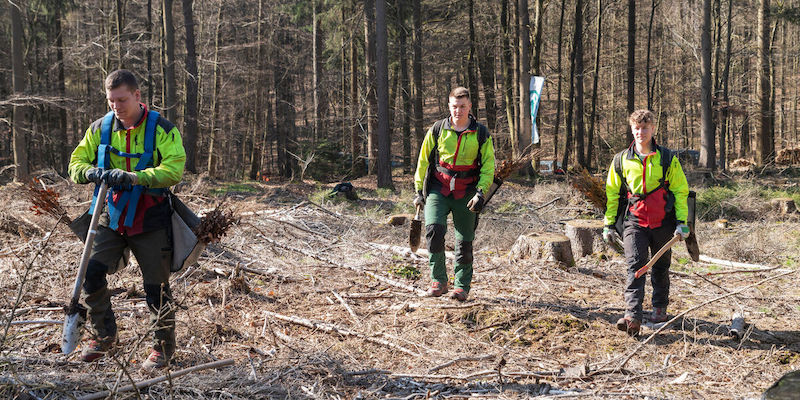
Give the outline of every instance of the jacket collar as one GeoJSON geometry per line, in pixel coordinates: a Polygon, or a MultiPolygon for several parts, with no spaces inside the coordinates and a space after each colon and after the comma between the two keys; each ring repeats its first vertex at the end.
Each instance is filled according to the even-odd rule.
{"type": "MultiPolygon", "coordinates": [[[[470,114],[469,116],[470,122],[470,123],[466,131],[477,131],[478,127],[478,124],[475,118],[470,114]]],[[[449,130],[454,131],[451,124],[450,117],[447,117],[444,122],[441,129],[445,129],[449,130]]]]}
{"type": "MultiPolygon", "coordinates": [[[[629,147],[626,152],[626,159],[631,160],[635,158],[636,158],[635,143],[635,141],[629,145],[629,147]]],[[[652,137],[651,142],[652,153],[659,152],[661,148],[657,144],[654,137],[653,139],[652,137]]]]}
{"type": "MultiPolygon", "coordinates": [[[[140,106],[143,111],[142,115],[140,119],[130,130],[134,130],[140,126],[144,123],[147,117],[148,113],[148,108],[144,103],[140,103],[140,106]]],[[[124,131],[126,130],[121,122],[115,115],[114,120],[114,124],[111,132],[120,131],[124,131]]]]}

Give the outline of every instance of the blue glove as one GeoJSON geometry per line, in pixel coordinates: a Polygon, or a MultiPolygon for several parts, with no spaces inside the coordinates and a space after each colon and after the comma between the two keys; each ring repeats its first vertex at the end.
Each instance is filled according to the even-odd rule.
{"type": "Polygon", "coordinates": [[[138,180],[137,175],[133,172],[129,172],[119,169],[113,169],[105,171],[102,175],[101,179],[106,182],[108,186],[128,186],[137,184],[138,180]]]}
{"type": "Polygon", "coordinates": [[[85,172],[85,176],[88,181],[96,184],[100,184],[102,180],[102,176],[104,172],[104,170],[100,168],[95,167],[91,167],[85,172]]]}
{"type": "Polygon", "coordinates": [[[674,234],[675,235],[680,235],[681,239],[682,240],[683,240],[687,239],[690,234],[690,230],[688,226],[687,225],[683,223],[679,223],[676,228],[674,234]]]}

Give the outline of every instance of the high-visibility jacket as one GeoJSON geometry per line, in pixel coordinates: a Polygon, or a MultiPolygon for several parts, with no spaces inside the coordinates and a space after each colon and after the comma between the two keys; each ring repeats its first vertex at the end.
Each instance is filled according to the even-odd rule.
{"type": "Polygon", "coordinates": [[[644,227],[655,228],[660,227],[664,219],[673,215],[678,222],[683,223],[687,220],[688,212],[687,199],[690,188],[677,156],[673,156],[666,173],[665,178],[661,164],[662,150],[653,140],[651,147],[654,151],[644,156],[643,161],[636,155],[633,143],[623,154],[621,162],[622,169],[621,174],[617,172],[613,163],[609,169],[606,185],[607,205],[604,221],[605,225],[614,225],[618,211],[627,213],[627,218],[644,227]],[[628,210],[618,210],[619,206],[620,190],[623,184],[620,175],[624,177],[628,190],[628,210]],[[663,176],[664,187],[657,191],[663,176]]]}
{"type": "Polygon", "coordinates": [[[445,195],[453,194],[454,198],[458,199],[463,198],[468,189],[479,189],[486,193],[493,180],[495,167],[494,147],[491,136],[488,135],[479,150],[479,130],[483,128],[471,117],[471,122],[467,129],[459,134],[452,127],[449,118],[442,122],[438,140],[435,137],[433,127],[429,129],[424,139],[420,150],[415,177],[415,191],[422,191],[425,186],[425,179],[429,180],[430,190],[439,190],[445,195]],[[438,148],[438,165],[433,165],[432,173],[428,173],[431,163],[430,159],[432,152],[438,148]]]}
{"type": "MultiPolygon", "coordinates": [[[[186,155],[178,129],[169,121],[160,116],[156,125],[152,166],[136,172],[139,184],[151,189],[167,188],[180,182],[184,171],[186,155]]],[[[137,205],[132,226],[124,226],[120,223],[117,231],[131,235],[162,228],[168,226],[170,217],[169,205],[164,196],[145,191],[137,205]]],[[[69,164],[69,173],[72,180],[80,184],[89,183],[85,176],[86,171],[98,163],[98,147],[101,142],[101,131],[102,117],[91,124],[84,137],[72,153],[69,164]]],[[[140,121],[132,128],[126,130],[118,119],[114,118],[111,130],[111,146],[120,151],[127,153],[143,153],[146,122],[148,114],[146,106],[142,105],[144,112],[140,121]]],[[[132,172],[139,161],[136,157],[128,158],[110,152],[110,167],[132,172]]],[[[114,193],[112,197],[113,201],[119,201],[119,193],[114,193]]],[[[122,212],[120,220],[125,221],[127,209],[122,212]]]]}

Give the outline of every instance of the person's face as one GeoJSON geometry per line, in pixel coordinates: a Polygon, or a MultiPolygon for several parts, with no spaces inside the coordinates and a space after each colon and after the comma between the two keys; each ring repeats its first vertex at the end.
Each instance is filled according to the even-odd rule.
{"type": "Polygon", "coordinates": [[[651,123],[635,123],[631,125],[631,129],[634,140],[637,145],[646,147],[650,145],[654,132],[654,125],[651,123]]]}
{"type": "Polygon", "coordinates": [[[131,90],[127,85],[123,85],[110,90],[106,90],[108,104],[111,109],[117,118],[123,121],[128,121],[139,116],[140,110],[139,104],[141,99],[140,89],[131,90]]]}
{"type": "Polygon", "coordinates": [[[460,124],[468,120],[468,117],[471,110],[471,103],[469,99],[465,97],[458,98],[450,97],[449,100],[449,108],[452,120],[455,124],[460,124]]]}

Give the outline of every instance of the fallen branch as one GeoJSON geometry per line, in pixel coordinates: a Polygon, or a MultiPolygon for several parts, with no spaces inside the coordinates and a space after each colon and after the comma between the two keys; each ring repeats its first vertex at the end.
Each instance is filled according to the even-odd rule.
{"type": "Polygon", "coordinates": [[[9,324],[12,325],[17,325],[34,324],[57,325],[62,325],[64,321],[58,320],[23,320],[21,321],[13,321],[9,324]]]}
{"type": "Polygon", "coordinates": [[[444,363],[433,367],[428,370],[428,373],[432,373],[440,369],[445,368],[454,364],[464,361],[481,361],[497,357],[494,355],[490,354],[489,355],[466,357],[461,357],[444,363]]]}
{"type": "MultiPolygon", "coordinates": [[[[698,259],[702,262],[725,266],[733,268],[744,268],[758,270],[776,270],[775,267],[756,264],[743,263],[719,259],[709,257],[701,254],[698,259]]],[[[783,272],[790,271],[789,269],[778,269],[778,272],[783,272]]]]}
{"type": "MultiPolygon", "coordinates": [[[[226,359],[224,360],[216,361],[195,366],[173,372],[166,372],[163,376],[139,382],[132,385],[126,385],[116,390],[116,393],[126,392],[150,386],[164,381],[173,379],[198,371],[206,369],[218,368],[235,364],[233,359],[226,359]]],[[[101,399],[111,395],[111,391],[104,391],[78,397],[77,400],[88,400],[101,399]]]]}
{"type": "MultiPolygon", "coordinates": [[[[267,237],[262,232],[260,236],[269,243],[277,247],[304,255],[311,258],[339,267],[352,270],[361,273],[365,274],[382,282],[414,293],[421,297],[426,296],[426,292],[422,290],[387,277],[382,276],[366,270],[360,267],[347,265],[310,252],[283,244],[267,237]]],[[[253,226],[254,229],[258,230],[259,229],[253,226]]]]}
{"type": "Polygon", "coordinates": [[[388,341],[372,337],[327,323],[321,323],[298,317],[292,316],[288,316],[268,311],[264,311],[266,315],[279,320],[303,326],[315,330],[319,330],[329,334],[336,333],[345,336],[355,337],[366,341],[372,343],[388,347],[415,357],[421,357],[421,355],[409,349],[388,341]]]}
{"type": "Polygon", "coordinates": [[[331,290],[332,293],[352,317],[355,323],[360,324],[361,322],[358,316],[345,300],[342,296],[335,291],[331,290]]]}
{"type": "MultiPolygon", "coordinates": [[[[622,370],[627,363],[641,348],[655,337],[659,333],[671,324],[688,313],[725,298],[733,296],[764,283],[790,274],[797,271],[789,271],[774,276],[763,279],[757,282],[739,289],[735,291],[724,294],[707,301],[696,306],[688,309],[678,314],[668,321],[662,326],[656,330],[645,340],[640,343],[623,361],[623,362],[613,370],[622,370]]],[[[593,375],[593,372],[588,375],[593,375]]]]}

